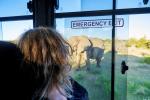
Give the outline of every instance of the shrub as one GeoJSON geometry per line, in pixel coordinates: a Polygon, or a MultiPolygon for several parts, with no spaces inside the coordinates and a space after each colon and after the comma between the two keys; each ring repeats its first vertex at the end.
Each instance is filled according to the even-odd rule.
{"type": "Polygon", "coordinates": [[[126,44],[127,47],[136,46],[138,48],[143,48],[150,49],[150,40],[148,40],[144,37],[143,37],[138,40],[134,38],[129,39],[127,43],[126,44]]]}
{"type": "Polygon", "coordinates": [[[146,45],[147,41],[145,37],[141,38],[137,41],[136,46],[136,47],[141,48],[141,47],[146,48],[147,48],[146,45]]]}
{"type": "Polygon", "coordinates": [[[150,64],[150,56],[146,56],[145,58],[144,56],[144,63],[150,64]]]}
{"type": "Polygon", "coordinates": [[[134,93],[132,92],[136,91],[136,88],[137,90],[140,86],[140,84],[135,82],[129,82],[128,86],[128,90],[130,93],[134,93]]]}
{"type": "Polygon", "coordinates": [[[132,39],[129,39],[126,45],[127,47],[131,47],[132,45],[136,45],[137,41],[135,38],[130,38],[132,39]]]}

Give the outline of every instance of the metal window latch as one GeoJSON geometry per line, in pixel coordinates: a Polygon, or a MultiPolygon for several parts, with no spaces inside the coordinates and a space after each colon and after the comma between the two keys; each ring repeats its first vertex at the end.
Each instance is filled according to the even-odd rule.
{"type": "Polygon", "coordinates": [[[122,61],[121,66],[121,73],[124,74],[126,74],[124,73],[128,70],[128,66],[127,66],[125,61],[122,61]]]}
{"type": "Polygon", "coordinates": [[[56,10],[60,9],[59,8],[59,0],[55,0],[55,4],[54,5],[56,10]]]}
{"type": "MultiPolygon", "coordinates": [[[[31,1],[27,2],[27,7],[32,14],[33,11],[33,2],[35,1],[31,0],[33,1],[29,0],[31,1]]],[[[59,8],[59,0],[52,0],[54,1],[50,1],[54,3],[54,6],[57,11],[59,8]]]]}
{"type": "Polygon", "coordinates": [[[143,0],[144,5],[147,5],[149,0],[143,0]]]}
{"type": "Polygon", "coordinates": [[[33,1],[29,1],[27,4],[27,7],[32,14],[33,11],[33,1]]]}

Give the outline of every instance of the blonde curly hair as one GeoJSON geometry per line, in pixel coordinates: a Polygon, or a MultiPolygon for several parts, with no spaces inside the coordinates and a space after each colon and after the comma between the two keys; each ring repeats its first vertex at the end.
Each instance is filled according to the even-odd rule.
{"type": "MultiPolygon", "coordinates": [[[[47,82],[47,86],[53,88],[51,87],[56,86],[59,91],[61,92],[61,88],[60,90],[59,87],[63,88],[66,91],[64,95],[69,96],[71,95],[67,92],[70,91],[72,91],[72,86],[68,77],[69,76],[68,73],[70,71],[69,58],[69,54],[68,45],[69,45],[57,31],[51,28],[45,27],[40,27],[32,29],[31,29],[25,32],[20,38],[18,42],[18,45],[22,52],[24,56],[24,60],[28,63],[33,62],[40,66],[34,66],[37,67],[42,67],[43,70],[41,74],[43,74],[47,82]]],[[[45,85],[45,89],[42,90],[41,97],[46,89],[46,87],[45,85]]],[[[37,72],[38,74],[38,69],[37,72]]]]}

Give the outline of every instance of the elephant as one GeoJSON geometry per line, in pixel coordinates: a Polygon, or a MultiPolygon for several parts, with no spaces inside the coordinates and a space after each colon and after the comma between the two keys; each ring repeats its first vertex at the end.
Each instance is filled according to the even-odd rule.
{"type": "Polygon", "coordinates": [[[87,59],[86,52],[83,52],[88,48],[92,46],[90,45],[92,45],[87,36],[73,36],[71,37],[67,40],[71,47],[73,52],[72,55],[72,57],[74,61],[72,61],[76,63],[78,68],[76,69],[80,69],[81,67],[80,66],[82,62],[83,64],[86,60],[87,59]]]}
{"type": "Polygon", "coordinates": [[[74,36],[68,39],[68,43],[69,43],[73,51],[72,55],[72,59],[73,58],[75,63],[76,63],[78,68],[77,69],[77,70],[81,68],[81,66],[80,68],[81,63],[86,63],[86,67],[88,71],[90,68],[90,59],[95,59],[97,63],[97,67],[100,67],[100,63],[104,53],[104,44],[103,40],[102,40],[98,38],[91,38],[89,39],[88,37],[84,36],[74,36]]]}
{"type": "Polygon", "coordinates": [[[86,53],[87,58],[86,61],[87,70],[90,70],[90,59],[95,59],[97,63],[97,65],[95,66],[100,67],[100,63],[102,58],[104,54],[104,48],[105,50],[104,46],[104,42],[100,39],[96,38],[90,38],[89,41],[90,41],[92,45],[83,51],[87,52],[86,53]]]}

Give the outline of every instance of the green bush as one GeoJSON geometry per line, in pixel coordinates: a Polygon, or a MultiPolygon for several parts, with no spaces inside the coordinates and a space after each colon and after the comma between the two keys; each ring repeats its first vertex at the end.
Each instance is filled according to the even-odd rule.
{"type": "Polygon", "coordinates": [[[144,56],[144,63],[150,64],[150,56],[146,56],[145,58],[144,56]]]}
{"type": "Polygon", "coordinates": [[[131,82],[129,82],[128,85],[128,90],[131,94],[132,93],[135,91],[136,91],[136,88],[137,90],[140,86],[140,84],[133,81],[131,82]]]}
{"type": "Polygon", "coordinates": [[[134,38],[129,39],[126,45],[127,47],[136,46],[138,48],[143,48],[150,49],[150,40],[148,40],[144,37],[143,37],[138,40],[134,38]]]}
{"type": "Polygon", "coordinates": [[[150,41],[149,39],[146,43],[146,46],[149,50],[150,48],[150,41]]]}
{"type": "Polygon", "coordinates": [[[143,85],[150,90],[150,82],[144,82],[143,85]]]}
{"type": "Polygon", "coordinates": [[[130,38],[132,39],[129,39],[126,45],[127,47],[131,47],[132,45],[136,45],[137,41],[135,38],[130,38]]]}
{"type": "Polygon", "coordinates": [[[147,39],[146,41],[145,37],[141,38],[137,41],[136,47],[141,48],[139,47],[148,48],[146,47],[147,39]]]}

